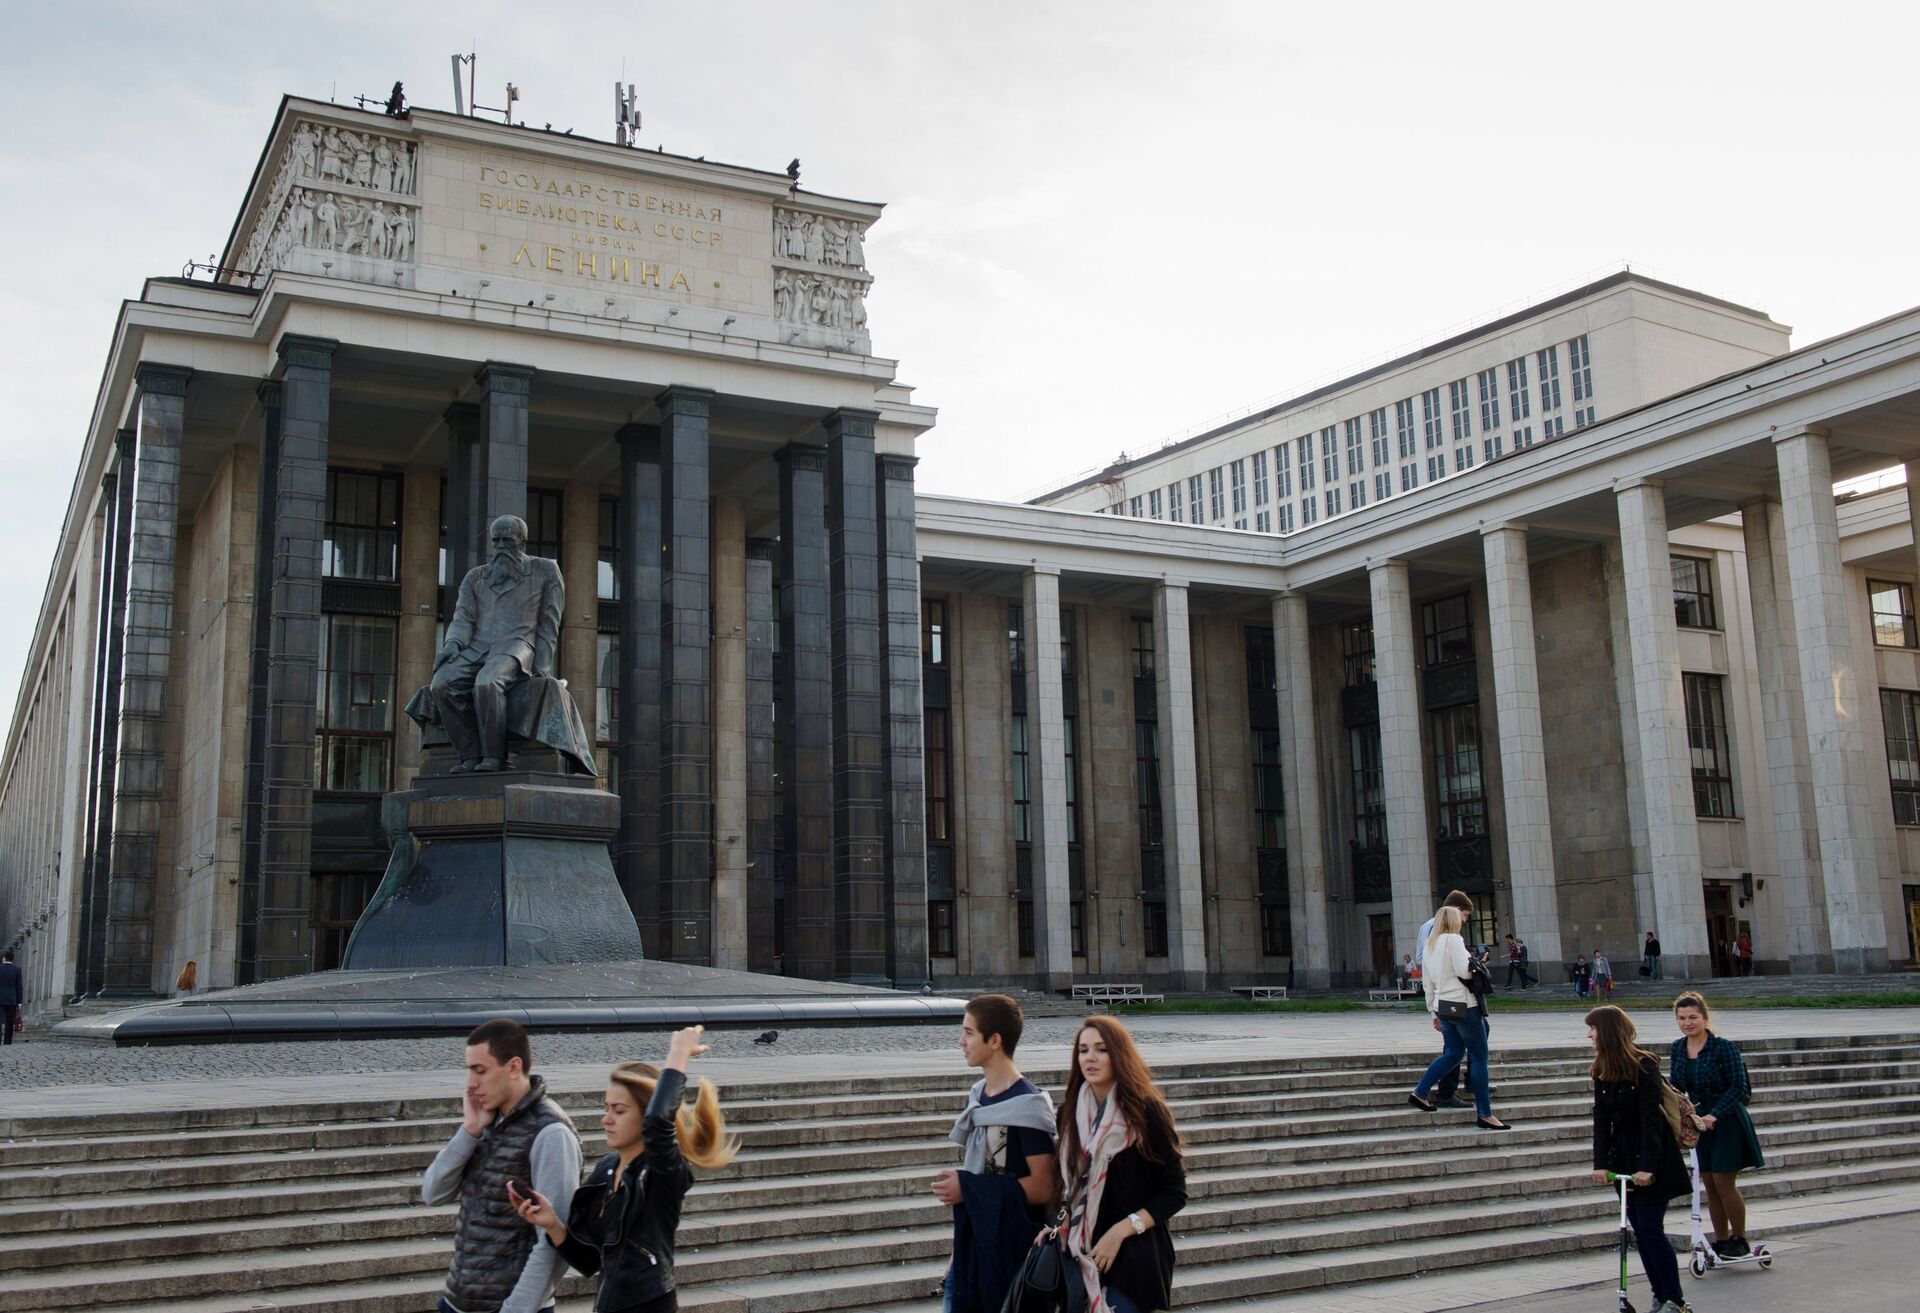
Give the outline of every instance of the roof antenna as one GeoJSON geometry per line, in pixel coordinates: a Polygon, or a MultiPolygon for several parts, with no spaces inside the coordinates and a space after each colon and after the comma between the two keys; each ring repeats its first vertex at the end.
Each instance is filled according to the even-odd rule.
{"type": "Polygon", "coordinates": [[[635,84],[629,83],[624,86],[616,80],[615,89],[616,106],[615,115],[616,141],[623,146],[632,147],[636,144],[638,131],[642,121],[638,106],[635,84]]]}
{"type": "MultiPolygon", "coordinates": [[[[451,56],[455,111],[456,115],[464,116],[467,112],[466,106],[468,98],[463,94],[460,73],[462,64],[474,65],[478,57],[473,52],[463,56],[457,53],[451,56]]],[[[469,77],[470,83],[473,75],[470,70],[469,77]]]]}

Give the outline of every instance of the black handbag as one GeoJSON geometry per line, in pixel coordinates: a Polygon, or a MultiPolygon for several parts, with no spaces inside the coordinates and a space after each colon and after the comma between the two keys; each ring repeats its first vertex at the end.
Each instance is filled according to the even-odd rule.
{"type": "Polygon", "coordinates": [[[1057,1238],[1031,1245],[1001,1307],[1001,1313],[1058,1313],[1067,1308],[1066,1277],[1067,1266],[1062,1246],[1057,1238]]]}
{"type": "Polygon", "coordinates": [[[1457,1000],[1440,999],[1436,1004],[1436,1016],[1443,1020],[1466,1021],[1472,1014],[1474,1009],[1470,1004],[1457,1000]]]}

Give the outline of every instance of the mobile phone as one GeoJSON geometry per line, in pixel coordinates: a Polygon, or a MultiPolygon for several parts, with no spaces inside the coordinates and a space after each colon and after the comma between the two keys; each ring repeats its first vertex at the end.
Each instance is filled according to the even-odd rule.
{"type": "Polygon", "coordinates": [[[516,1178],[508,1180],[508,1190],[522,1199],[529,1200],[533,1199],[533,1192],[528,1182],[516,1178]]]}

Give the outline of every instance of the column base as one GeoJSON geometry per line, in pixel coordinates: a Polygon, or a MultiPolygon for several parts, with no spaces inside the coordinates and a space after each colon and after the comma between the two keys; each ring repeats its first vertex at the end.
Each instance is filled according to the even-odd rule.
{"type": "Polygon", "coordinates": [[[1833,969],[1837,974],[1848,975],[1876,974],[1886,972],[1889,966],[1889,956],[1885,948],[1854,948],[1850,949],[1835,949],[1833,956],[1833,969]]]}
{"type": "Polygon", "coordinates": [[[1716,978],[1711,954],[1688,955],[1669,952],[1662,955],[1660,962],[1662,978],[1669,981],[1682,981],[1690,983],[1709,982],[1716,978]]]}
{"type": "Polygon", "coordinates": [[[1296,968],[1293,974],[1293,988],[1321,991],[1330,989],[1332,985],[1330,970],[1325,968],[1310,968],[1302,969],[1296,968]]]}
{"type": "Polygon", "coordinates": [[[836,983],[855,985],[874,988],[891,989],[895,987],[894,981],[884,975],[868,974],[854,974],[832,977],[836,983]]]}
{"type": "Polygon", "coordinates": [[[1797,976],[1834,973],[1834,962],[1831,954],[1790,955],[1788,962],[1789,974],[1797,976]]]}
{"type": "Polygon", "coordinates": [[[1069,971],[1044,971],[1035,973],[1033,988],[1042,992],[1063,994],[1068,992],[1073,982],[1073,974],[1069,971]]]}
{"type": "Polygon", "coordinates": [[[1177,970],[1166,973],[1167,988],[1172,991],[1183,992],[1204,992],[1208,987],[1208,973],[1204,970],[1177,970]]]}

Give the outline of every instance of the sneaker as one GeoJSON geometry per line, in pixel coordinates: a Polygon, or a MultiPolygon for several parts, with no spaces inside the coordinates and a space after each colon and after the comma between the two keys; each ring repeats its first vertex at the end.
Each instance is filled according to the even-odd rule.
{"type": "Polygon", "coordinates": [[[1650,1313],[1692,1313],[1691,1309],[1685,1304],[1671,1300],[1663,1301],[1656,1306],[1650,1313]]]}
{"type": "Polygon", "coordinates": [[[1473,1106],[1470,1102],[1455,1095],[1437,1098],[1435,1102],[1437,1106],[1458,1109],[1464,1109],[1473,1106]]]}
{"type": "Polygon", "coordinates": [[[1746,1241],[1741,1236],[1731,1236],[1725,1239],[1712,1242],[1715,1253],[1723,1261],[1730,1260],[1746,1256],[1750,1251],[1746,1241]]]}

